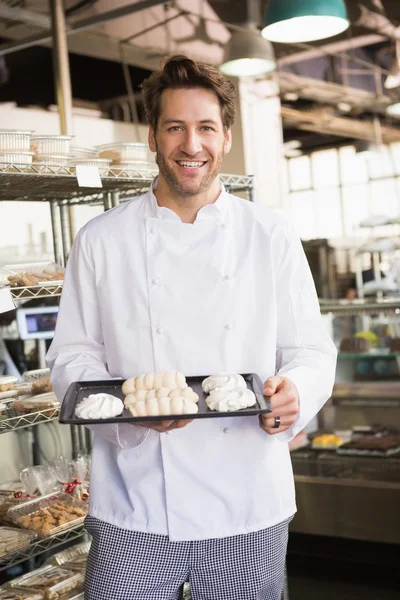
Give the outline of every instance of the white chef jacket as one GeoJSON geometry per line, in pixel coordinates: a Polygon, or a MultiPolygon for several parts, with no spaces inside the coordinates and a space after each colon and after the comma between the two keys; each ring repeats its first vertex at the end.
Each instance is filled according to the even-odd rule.
{"type": "Polygon", "coordinates": [[[322,323],[313,281],[299,240],[285,220],[267,208],[233,196],[223,189],[217,201],[201,208],[193,224],[183,223],[174,211],[159,206],[152,190],[91,220],[78,234],[68,261],[55,337],[47,355],[55,392],[61,401],[71,382],[134,376],[152,371],[177,370],[187,375],[207,375],[217,372],[257,373],[263,381],[277,373],[289,378],[298,387],[301,411],[293,428],[272,437],[260,429],[257,416],[200,419],[166,434],[128,424],[102,424],[89,427],[95,432],[92,459],[89,514],[124,529],[169,536],[172,541],[218,538],[253,532],[279,523],[296,512],[294,482],[287,442],[311,420],[331,394],[337,352],[322,323]]]}

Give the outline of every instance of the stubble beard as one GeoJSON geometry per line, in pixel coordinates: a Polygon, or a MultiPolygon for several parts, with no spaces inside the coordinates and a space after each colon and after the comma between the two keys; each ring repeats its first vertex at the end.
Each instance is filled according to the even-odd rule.
{"type": "Polygon", "coordinates": [[[159,168],[159,172],[163,176],[171,191],[175,196],[188,197],[193,197],[201,194],[207,191],[211,186],[215,179],[219,174],[221,170],[224,154],[222,150],[218,155],[213,167],[204,174],[197,186],[189,185],[185,186],[182,182],[180,182],[173,170],[169,167],[164,155],[156,148],[156,162],[159,168]]]}

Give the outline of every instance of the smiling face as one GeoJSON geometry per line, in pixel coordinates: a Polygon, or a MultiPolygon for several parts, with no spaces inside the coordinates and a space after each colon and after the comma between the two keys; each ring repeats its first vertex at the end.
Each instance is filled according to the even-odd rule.
{"type": "Polygon", "coordinates": [[[160,173],[160,180],[163,179],[174,196],[186,197],[198,196],[209,190],[215,181],[219,187],[217,177],[220,171],[224,154],[231,149],[231,131],[224,131],[218,98],[212,91],[202,88],[192,89],[167,89],[162,93],[160,112],[156,133],[150,126],[149,137],[149,145],[151,150],[157,153],[157,162],[160,173]]]}

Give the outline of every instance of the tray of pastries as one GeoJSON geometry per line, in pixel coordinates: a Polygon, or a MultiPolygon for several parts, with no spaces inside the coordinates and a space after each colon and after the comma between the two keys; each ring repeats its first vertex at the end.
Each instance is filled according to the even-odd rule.
{"type": "Polygon", "coordinates": [[[66,595],[80,588],[84,582],[84,573],[75,572],[53,565],[49,565],[24,575],[16,579],[11,581],[10,585],[12,589],[26,589],[38,591],[43,594],[44,600],[53,600],[64,599],[66,595]]]}
{"type": "Polygon", "coordinates": [[[43,537],[54,535],[64,530],[81,524],[86,516],[87,512],[87,506],[84,502],[80,502],[70,495],[64,492],[60,492],[38,497],[13,507],[9,509],[8,515],[12,522],[24,529],[32,530],[40,536],[43,537]]]}
{"type": "Polygon", "coordinates": [[[269,398],[263,396],[263,384],[257,374],[218,373],[208,376],[185,376],[181,373],[174,371],[149,373],[124,380],[108,380],[84,382],[78,382],[71,384],[61,405],[60,422],[74,424],[114,423],[123,422],[137,422],[241,416],[257,416],[272,410],[269,398]]]}
{"type": "Polygon", "coordinates": [[[398,454],[400,453],[400,434],[389,434],[391,433],[383,435],[364,435],[344,444],[337,449],[337,453],[343,455],[352,455],[378,457],[387,457],[398,454]]]}
{"type": "Polygon", "coordinates": [[[0,285],[7,285],[13,288],[29,287],[34,286],[54,286],[61,283],[64,279],[65,272],[65,268],[55,263],[46,262],[40,263],[31,263],[10,265],[6,265],[0,268],[0,285]]]}

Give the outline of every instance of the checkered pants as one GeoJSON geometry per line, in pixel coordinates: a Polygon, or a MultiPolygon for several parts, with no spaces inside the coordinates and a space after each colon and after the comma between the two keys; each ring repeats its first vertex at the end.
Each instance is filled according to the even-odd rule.
{"type": "Polygon", "coordinates": [[[93,538],[87,565],[85,592],[85,600],[179,600],[183,582],[190,581],[192,600],[281,600],[284,581],[284,569],[290,519],[261,531],[232,537],[190,542],[172,542],[165,536],[136,532],[122,529],[90,516],[85,521],[86,528],[93,538]]]}

